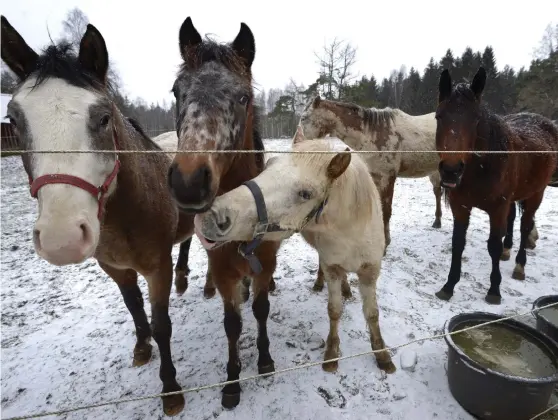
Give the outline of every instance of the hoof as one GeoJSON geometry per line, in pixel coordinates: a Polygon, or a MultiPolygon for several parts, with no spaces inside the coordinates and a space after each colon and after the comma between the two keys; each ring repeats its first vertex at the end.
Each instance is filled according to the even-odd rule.
{"type": "Polygon", "coordinates": [[[510,258],[510,249],[508,249],[504,248],[502,253],[500,257],[500,260],[503,261],[508,261],[510,258]]]}
{"type": "Polygon", "coordinates": [[[249,290],[246,290],[242,292],[242,295],[243,303],[245,303],[249,300],[250,294],[249,290]]]}
{"type": "Polygon", "coordinates": [[[377,361],[378,366],[381,370],[386,372],[388,374],[394,373],[396,370],[396,368],[392,361],[390,360],[391,361],[383,362],[377,361]]]}
{"type": "Polygon", "coordinates": [[[501,296],[496,295],[492,294],[487,294],[485,298],[485,301],[490,304],[494,305],[498,305],[501,304],[501,296]]]}
{"type": "Polygon", "coordinates": [[[441,289],[441,290],[435,293],[436,297],[437,297],[442,300],[447,301],[449,301],[453,295],[453,293],[449,293],[441,289]]]}
{"type": "Polygon", "coordinates": [[[271,279],[269,283],[269,289],[268,287],[269,292],[274,292],[276,289],[276,284],[274,279],[271,279]]]}
{"type": "Polygon", "coordinates": [[[240,392],[236,393],[223,393],[222,396],[222,406],[226,409],[232,409],[239,405],[240,401],[240,392]]]}
{"type": "Polygon", "coordinates": [[[149,343],[145,343],[141,346],[137,346],[134,350],[133,367],[137,367],[142,366],[148,363],[152,356],[152,345],[149,343]]]}
{"type": "Polygon", "coordinates": [[[185,293],[188,287],[188,280],[185,272],[176,272],[175,275],[175,282],[174,280],[177,295],[181,296],[185,293]]]}
{"type": "Polygon", "coordinates": [[[525,280],[525,275],[524,271],[519,271],[521,270],[514,269],[513,273],[512,274],[512,278],[516,280],[525,280]]]}
{"type": "Polygon", "coordinates": [[[324,371],[332,373],[336,372],[338,369],[338,361],[334,361],[332,362],[327,362],[322,364],[322,367],[324,371]]]}
{"type": "Polygon", "coordinates": [[[183,394],[178,394],[176,395],[168,396],[162,398],[163,402],[163,408],[165,415],[170,416],[174,416],[180,413],[183,409],[185,405],[185,400],[183,394]]]}
{"type": "Polygon", "coordinates": [[[274,363],[272,361],[272,363],[262,366],[258,366],[258,373],[261,374],[267,374],[271,373],[275,371],[274,363]]]}
{"type": "Polygon", "coordinates": [[[312,290],[316,292],[319,292],[323,290],[324,286],[324,283],[320,284],[316,282],[313,287],[312,290]]]}
{"type": "Polygon", "coordinates": [[[214,297],[216,293],[216,289],[214,288],[208,288],[204,287],[203,294],[206,299],[210,299],[214,297]]]}
{"type": "Polygon", "coordinates": [[[441,228],[441,221],[437,219],[436,219],[432,225],[432,228],[436,228],[437,229],[441,228]]]}

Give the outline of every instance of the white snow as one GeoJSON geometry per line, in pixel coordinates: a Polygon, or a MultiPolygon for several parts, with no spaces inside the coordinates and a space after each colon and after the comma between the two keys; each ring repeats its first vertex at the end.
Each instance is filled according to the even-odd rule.
{"type": "MultiPolygon", "coordinates": [[[[158,351],[155,342],[153,360],[139,369],[131,366],[135,338],[132,320],[114,283],[98,267],[94,259],[73,267],[55,267],[37,257],[32,246],[32,228],[36,215],[36,201],[31,198],[19,156],[1,159],[2,363],[2,417],[7,417],[161,392],[158,351]]],[[[506,315],[529,310],[534,300],[541,295],[558,293],[558,204],[558,188],[548,188],[537,218],[540,237],[536,249],[528,252],[525,282],[510,279],[519,241],[519,217],[516,222],[513,253],[511,261],[501,262],[503,303],[492,307],[483,300],[489,285],[490,261],[486,246],[489,231],[487,214],[474,209],[464,254],[463,275],[451,302],[442,302],[432,295],[444,284],[450,266],[452,221],[450,210],[445,207],[441,230],[433,229],[435,202],[428,178],[397,180],[391,226],[392,241],[386,256],[378,286],[381,328],[388,347],[441,332],[446,319],[464,311],[488,311],[506,315]]],[[[233,411],[224,411],[220,402],[220,388],[186,394],[186,406],[178,419],[382,419],[387,420],[472,419],[449,394],[445,369],[447,348],[443,339],[410,345],[407,349],[419,355],[414,372],[402,370],[399,353],[392,356],[398,370],[390,376],[379,371],[372,355],[341,361],[337,374],[326,373],[319,366],[242,384],[241,404],[233,411]]],[[[311,289],[317,272],[317,254],[296,235],[284,243],[279,253],[276,274],[277,291],[270,297],[271,309],[268,326],[272,356],[278,369],[322,359],[328,329],[327,290],[315,294],[311,289]]],[[[224,381],[227,350],[221,298],[204,300],[201,294],[208,261],[197,239],[193,240],[190,256],[190,286],[182,298],[171,293],[172,347],[178,382],[188,388],[224,381]]],[[[342,356],[370,350],[358,289],[352,276],[354,300],[346,302],[340,328],[342,356]]],[[[75,412],[60,418],[79,420],[164,418],[160,401],[155,399],[75,412]]],[[[240,342],[243,377],[257,374],[256,322],[251,311],[252,296],[243,309],[244,326],[240,342]]],[[[290,139],[265,141],[268,149],[289,149],[290,139]]],[[[141,287],[147,300],[146,283],[141,279],[141,287]]],[[[179,250],[174,248],[174,262],[179,250]]]]}
{"type": "Polygon", "coordinates": [[[407,349],[402,349],[400,359],[400,365],[403,370],[406,370],[412,372],[415,370],[418,359],[418,355],[417,355],[416,351],[407,349]]]}

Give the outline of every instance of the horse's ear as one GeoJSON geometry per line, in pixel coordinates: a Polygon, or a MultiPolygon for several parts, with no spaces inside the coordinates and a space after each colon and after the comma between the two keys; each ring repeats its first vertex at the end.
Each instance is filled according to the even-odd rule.
{"type": "Polygon", "coordinates": [[[109,63],[108,51],[103,37],[96,27],[88,23],[86,31],[81,40],[79,52],[79,61],[83,69],[92,74],[100,81],[104,84],[106,81],[109,63]]]}
{"type": "Polygon", "coordinates": [[[252,32],[248,26],[244,23],[241,23],[241,27],[239,32],[236,38],[232,43],[232,47],[236,52],[245,62],[248,68],[250,68],[254,60],[255,56],[255,40],[252,32]]]}
{"type": "MultiPolygon", "coordinates": [[[[329,179],[333,181],[343,174],[349,165],[351,161],[351,153],[337,153],[330,162],[327,168],[327,175],[329,179]]],[[[350,152],[350,148],[346,147],[345,152],[350,152]]]]}
{"type": "Polygon", "coordinates": [[[470,88],[473,92],[477,98],[477,100],[480,100],[483,91],[485,86],[487,76],[484,68],[482,67],[481,66],[475,75],[471,84],[470,88]]]}
{"type": "Polygon", "coordinates": [[[313,108],[318,108],[321,102],[321,98],[319,94],[315,96],[312,103],[313,108]]]}
{"type": "Polygon", "coordinates": [[[452,82],[450,74],[448,69],[444,69],[440,75],[439,84],[439,96],[438,101],[441,102],[449,98],[451,94],[452,86],[452,82]]]}
{"type": "Polygon", "coordinates": [[[2,14],[0,19],[1,31],[1,58],[14,73],[21,79],[25,79],[36,67],[38,56],[36,52],[28,45],[22,37],[2,14]]]}
{"type": "Polygon", "coordinates": [[[202,43],[202,38],[201,36],[194,26],[191,18],[188,16],[184,21],[180,28],[179,35],[179,44],[180,52],[184,60],[188,59],[187,58],[187,53],[188,49],[195,47],[202,43]]]}
{"type": "Polygon", "coordinates": [[[304,133],[303,135],[302,127],[299,125],[298,124],[296,132],[293,139],[293,144],[299,143],[305,140],[304,133]]]}

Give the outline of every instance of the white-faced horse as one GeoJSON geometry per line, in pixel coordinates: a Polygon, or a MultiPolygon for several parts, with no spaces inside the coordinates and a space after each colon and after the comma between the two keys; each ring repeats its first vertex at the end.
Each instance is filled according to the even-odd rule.
{"type": "MultiPolygon", "coordinates": [[[[134,367],[147,363],[152,355],[151,336],[155,339],[160,351],[160,378],[163,383],[162,392],[180,391],[181,387],[176,380],[176,370],[172,361],[170,341],[172,328],[169,312],[169,299],[172,283],[172,245],[188,239],[193,235],[193,216],[180,215],[168,189],[166,178],[171,161],[163,154],[119,154],[120,150],[152,151],[161,149],[147,137],[136,122],[123,116],[112,101],[107,80],[108,54],[104,38],[93,25],[88,25],[76,56],[68,44],[51,45],[39,56],[2,15],[1,20],[1,57],[21,81],[8,105],[8,116],[21,145],[28,151],[53,150],[77,150],[91,152],[98,150],[115,150],[109,154],[92,153],[64,154],[31,153],[22,155],[23,166],[29,178],[31,195],[38,199],[38,216],[33,229],[33,241],[36,253],[51,264],[61,266],[81,263],[92,256],[118,286],[135,324],[137,340],[134,350],[134,367]],[[142,294],[137,284],[138,272],[148,281],[152,319],[151,328],[146,315],[142,294]]],[[[164,413],[171,415],[180,412],[184,405],[184,397],[180,394],[163,398],[164,413]]]]}
{"type": "MultiPolygon", "coordinates": [[[[358,274],[364,314],[370,334],[371,346],[375,351],[385,348],[380,330],[376,288],[385,247],[382,210],[378,191],[363,160],[348,153],[326,154],[307,153],[303,154],[286,154],[271,158],[261,174],[237,188],[217,198],[208,212],[195,216],[196,231],[206,239],[214,242],[283,240],[298,231],[309,244],[317,250],[328,287],[329,295],[328,313],[330,320],[330,328],[325,351],[325,361],[339,356],[339,345],[338,326],[343,307],[341,289],[342,281],[346,281],[347,273],[354,272],[358,274]]],[[[305,141],[299,128],[295,136],[293,150],[308,152],[319,150],[334,150],[331,143],[325,140],[305,141]]],[[[375,353],[379,368],[390,373],[396,369],[387,350],[375,353]]],[[[335,371],[339,365],[336,361],[323,364],[324,370],[335,371]]]]}

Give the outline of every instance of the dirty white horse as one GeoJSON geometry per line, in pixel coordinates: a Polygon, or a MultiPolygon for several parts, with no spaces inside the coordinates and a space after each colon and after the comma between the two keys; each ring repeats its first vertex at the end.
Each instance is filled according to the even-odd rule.
{"type": "Polygon", "coordinates": [[[431,153],[396,153],[366,154],[362,155],[381,195],[386,241],[386,247],[390,242],[390,233],[389,224],[392,212],[392,201],[396,177],[416,178],[429,176],[436,199],[436,207],[435,220],[432,227],[441,228],[441,189],[438,168],[439,156],[435,152],[435,141],[436,121],[433,113],[417,116],[411,116],[398,109],[386,108],[382,109],[366,108],[350,103],[327,100],[317,96],[307,102],[300,121],[305,138],[323,138],[328,134],[338,137],[355,150],[385,151],[402,150],[417,150],[426,151],[431,153]]]}
{"type": "MultiPolygon", "coordinates": [[[[324,360],[339,357],[339,345],[338,326],[343,307],[341,286],[350,271],[358,274],[364,315],[368,326],[372,348],[377,351],[385,347],[379,324],[379,312],[376,297],[376,288],[385,247],[382,212],[379,194],[365,163],[359,156],[347,153],[327,154],[286,154],[270,158],[264,171],[246,185],[241,186],[217,198],[209,211],[195,217],[196,232],[204,242],[252,241],[256,227],[264,229],[258,240],[284,240],[299,230],[304,239],[318,252],[328,286],[329,296],[328,310],[330,325],[324,360]]],[[[293,149],[299,151],[334,150],[332,142],[325,140],[305,141],[299,127],[293,141],[293,149]]],[[[378,366],[390,374],[396,369],[387,351],[375,353],[378,366]]],[[[325,371],[335,371],[339,365],[336,361],[322,364],[325,371]]]]}

